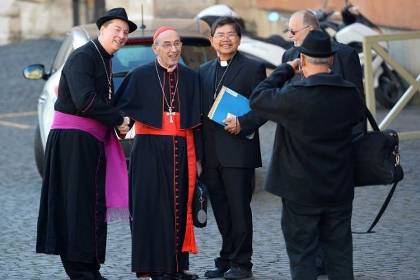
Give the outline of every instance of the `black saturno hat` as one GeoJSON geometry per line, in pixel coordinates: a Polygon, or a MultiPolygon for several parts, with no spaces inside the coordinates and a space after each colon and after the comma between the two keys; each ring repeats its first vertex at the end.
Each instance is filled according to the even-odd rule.
{"type": "Polygon", "coordinates": [[[124,21],[128,23],[129,27],[129,34],[137,29],[137,25],[133,22],[129,20],[128,19],[127,14],[124,8],[113,8],[105,13],[102,17],[98,18],[96,22],[98,29],[106,22],[113,19],[119,19],[124,21]]]}
{"type": "Polygon", "coordinates": [[[322,58],[332,56],[336,51],[332,49],[331,44],[330,38],[327,34],[322,31],[318,30],[314,30],[309,32],[303,42],[299,48],[300,52],[311,57],[315,57],[322,58]]]}

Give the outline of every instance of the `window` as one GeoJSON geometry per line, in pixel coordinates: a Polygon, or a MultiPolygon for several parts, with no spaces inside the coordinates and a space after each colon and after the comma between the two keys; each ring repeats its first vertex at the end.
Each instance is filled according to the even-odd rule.
{"type": "Polygon", "coordinates": [[[51,74],[57,71],[64,63],[69,55],[73,50],[72,42],[73,40],[71,33],[67,36],[66,36],[61,45],[54,59],[53,66],[52,64],[51,70],[51,74]]]}
{"type": "MultiPolygon", "coordinates": [[[[117,90],[126,74],[130,71],[139,66],[151,62],[156,58],[151,47],[151,42],[142,42],[144,43],[132,44],[128,44],[114,54],[112,61],[114,84],[115,90],[117,90]]],[[[200,65],[205,62],[215,58],[216,56],[215,52],[210,46],[208,41],[204,39],[182,39],[183,43],[180,63],[184,64],[196,71],[200,65]]]]}

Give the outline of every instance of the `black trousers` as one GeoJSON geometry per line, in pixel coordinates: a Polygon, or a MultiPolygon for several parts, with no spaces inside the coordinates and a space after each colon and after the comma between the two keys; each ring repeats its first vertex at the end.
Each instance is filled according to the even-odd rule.
{"type": "Polygon", "coordinates": [[[99,271],[100,267],[100,264],[95,262],[96,263],[90,263],[71,261],[67,260],[62,257],[61,256],[61,260],[65,271],[71,280],[100,280],[104,279],[101,275],[99,271]]]}
{"type": "Polygon", "coordinates": [[[207,185],[210,199],[217,224],[222,237],[222,246],[219,257],[215,259],[216,267],[223,268],[228,268],[232,266],[238,266],[250,270],[252,267],[251,259],[252,253],[252,236],[253,232],[252,219],[252,214],[250,205],[253,189],[253,183],[255,170],[252,168],[228,168],[220,166],[216,168],[204,168],[202,178],[203,182],[207,185]]]}
{"type": "Polygon", "coordinates": [[[316,265],[316,259],[318,246],[322,249],[324,256],[326,270],[329,280],[350,280],[354,279],[353,272],[353,253],[351,227],[352,205],[352,201],[350,201],[338,206],[328,207],[315,207],[300,205],[289,200],[283,199],[283,208],[281,224],[290,263],[290,268],[292,279],[299,280],[317,280],[316,265]]]}

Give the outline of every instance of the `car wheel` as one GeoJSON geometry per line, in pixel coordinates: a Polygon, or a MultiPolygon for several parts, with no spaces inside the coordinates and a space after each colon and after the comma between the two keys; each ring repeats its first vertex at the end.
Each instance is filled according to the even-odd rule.
{"type": "Polygon", "coordinates": [[[39,125],[38,124],[35,130],[34,145],[34,151],[35,161],[38,172],[42,178],[43,175],[44,167],[44,152],[41,138],[40,129],[39,125]]]}

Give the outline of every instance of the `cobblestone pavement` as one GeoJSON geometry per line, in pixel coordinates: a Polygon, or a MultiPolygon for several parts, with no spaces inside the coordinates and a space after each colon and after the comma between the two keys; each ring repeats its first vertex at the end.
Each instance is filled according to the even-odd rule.
{"type": "MultiPolygon", "coordinates": [[[[36,225],[41,181],[36,171],[33,156],[33,131],[37,121],[35,115],[16,117],[4,117],[4,113],[29,111],[36,111],[36,100],[43,83],[26,81],[21,76],[20,71],[26,64],[38,62],[46,63],[50,62],[59,44],[54,40],[36,40],[0,47],[0,57],[3,66],[0,70],[0,79],[2,86],[0,93],[0,120],[24,124],[26,128],[18,128],[0,124],[1,167],[0,172],[0,279],[66,279],[58,257],[35,254],[36,225]]],[[[387,211],[377,226],[374,234],[354,235],[354,267],[356,279],[361,280],[391,279],[412,280],[420,279],[420,171],[420,141],[403,141],[401,145],[402,161],[405,172],[405,178],[396,191],[387,211]]],[[[261,191],[256,193],[252,204],[254,223],[254,278],[260,280],[281,280],[290,278],[287,257],[280,227],[281,199],[261,191]]],[[[130,245],[129,228],[126,223],[117,222],[109,225],[107,260],[101,271],[109,279],[136,279],[130,271],[130,245]]],[[[353,228],[358,231],[366,229],[382,203],[390,187],[374,187],[357,188],[354,204],[353,228]]],[[[208,227],[196,230],[198,244],[200,249],[199,254],[191,257],[191,270],[202,276],[205,270],[213,266],[213,258],[217,256],[221,241],[210,209],[208,227]]],[[[398,130],[419,129],[420,107],[409,107],[392,126],[398,130]]],[[[265,154],[270,152],[273,124],[267,124],[262,136],[265,154]]],[[[259,173],[258,187],[261,188],[265,167],[259,173]]],[[[266,164],[269,156],[263,157],[266,164]]]]}

